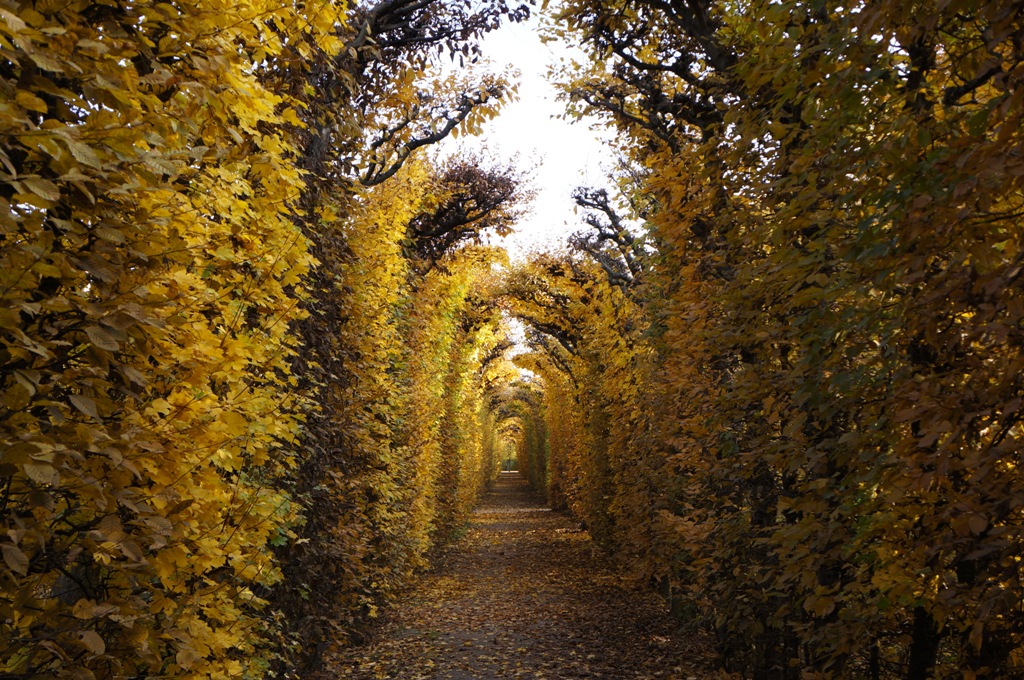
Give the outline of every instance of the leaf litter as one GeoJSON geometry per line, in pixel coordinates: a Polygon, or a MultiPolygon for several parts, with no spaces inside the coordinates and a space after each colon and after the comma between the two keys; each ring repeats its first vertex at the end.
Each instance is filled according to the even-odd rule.
{"type": "Polygon", "coordinates": [[[631,582],[605,560],[585,532],[569,516],[547,510],[519,475],[505,473],[474,513],[466,535],[437,558],[432,569],[390,609],[380,627],[365,644],[334,650],[324,677],[358,680],[479,680],[491,678],[614,678],[684,680],[717,677],[709,645],[691,631],[683,631],[660,596],[631,582]]]}

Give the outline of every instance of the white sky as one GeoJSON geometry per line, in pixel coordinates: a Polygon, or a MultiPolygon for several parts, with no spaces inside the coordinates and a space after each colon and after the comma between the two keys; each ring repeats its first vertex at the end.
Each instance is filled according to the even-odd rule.
{"type": "Polygon", "coordinates": [[[522,218],[515,233],[503,242],[514,259],[529,250],[551,248],[564,243],[567,236],[581,228],[583,224],[574,213],[571,191],[578,186],[599,186],[607,184],[608,169],[614,161],[609,145],[600,138],[610,133],[593,131],[585,123],[574,123],[557,118],[564,110],[564,105],[556,100],[556,90],[547,80],[548,67],[569,53],[568,48],[554,43],[542,44],[538,32],[539,18],[536,13],[528,22],[506,25],[486,37],[482,44],[483,54],[498,68],[509,64],[521,72],[519,100],[506,106],[498,117],[485,126],[483,136],[476,139],[459,138],[457,145],[485,151],[499,161],[518,156],[520,167],[529,171],[536,194],[531,211],[522,218]]]}

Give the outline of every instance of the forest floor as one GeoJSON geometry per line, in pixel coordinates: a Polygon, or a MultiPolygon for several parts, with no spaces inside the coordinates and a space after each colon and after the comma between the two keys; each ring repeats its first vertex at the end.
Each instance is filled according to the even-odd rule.
{"type": "Polygon", "coordinates": [[[567,516],[548,510],[519,475],[505,473],[474,513],[466,535],[440,556],[427,574],[390,611],[387,619],[366,644],[340,650],[331,660],[327,677],[369,680],[477,680],[505,678],[588,678],[696,680],[715,677],[707,648],[697,637],[680,631],[659,595],[632,585],[604,561],[586,532],[567,516]]]}

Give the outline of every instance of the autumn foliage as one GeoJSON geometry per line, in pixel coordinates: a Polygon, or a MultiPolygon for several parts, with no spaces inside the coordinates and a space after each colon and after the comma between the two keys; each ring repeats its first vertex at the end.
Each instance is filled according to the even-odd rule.
{"type": "Polygon", "coordinates": [[[500,255],[484,247],[455,248],[508,224],[519,188],[482,198],[476,186],[415,151],[454,132],[473,133],[510,91],[500,77],[446,79],[449,98],[421,108],[424,88],[435,87],[430,60],[413,52],[445,45],[469,50],[480,34],[527,11],[495,2],[475,11],[432,3],[391,3],[355,8],[248,3],[57,3],[6,3],[0,10],[3,232],[0,237],[2,404],[0,619],[0,675],[15,677],[256,677],[316,667],[328,642],[342,640],[420,565],[428,548],[456,530],[496,467],[494,425],[484,398],[484,356],[504,338],[496,314],[471,309],[466,301],[500,255]],[[439,228],[430,257],[445,266],[423,271],[404,248],[418,225],[455,198],[470,206],[477,197],[487,208],[439,228]]]}
{"type": "Polygon", "coordinates": [[[536,259],[509,282],[510,308],[534,328],[533,351],[519,361],[544,378],[547,443],[526,455],[546,461],[550,494],[571,509],[640,575],[661,585],[685,619],[715,635],[725,667],[752,677],[1009,677],[1024,668],[1020,574],[1021,534],[1021,293],[1022,61],[1020,8],[1010,3],[656,2],[565,2],[551,30],[583,43],[591,59],[562,75],[569,111],[601,116],[620,131],[620,201],[583,189],[576,199],[591,215],[569,255],[536,259]]]}
{"type": "Polygon", "coordinates": [[[559,74],[568,116],[594,116],[616,130],[617,169],[606,187],[575,192],[584,227],[565,250],[510,263],[491,237],[510,232],[529,193],[514,167],[471,155],[431,156],[425,150],[447,137],[475,134],[516,90],[501,73],[438,69],[440,61],[471,59],[484,33],[530,15],[526,4],[389,0],[376,3],[20,2],[0,2],[0,365],[0,552],[0,675],[15,677],[250,677],[316,675],[331,644],[348,644],[443,543],[458,534],[478,496],[513,450],[525,475],[637,577],[660,588],[684,623],[711,636],[726,669],[751,678],[1001,678],[1024,670],[1020,456],[1023,364],[1024,15],[1014,2],[565,0],[551,15],[549,35],[581,44],[585,59],[559,74]],[[525,346],[514,347],[509,318],[525,328],[525,346]]]}

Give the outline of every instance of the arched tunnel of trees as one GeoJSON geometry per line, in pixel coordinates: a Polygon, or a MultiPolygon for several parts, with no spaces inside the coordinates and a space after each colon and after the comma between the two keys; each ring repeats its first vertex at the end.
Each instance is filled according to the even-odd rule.
{"type": "Polygon", "coordinates": [[[686,623],[714,640],[723,670],[750,678],[1012,678],[1024,673],[1022,424],[1024,360],[1024,11],[1009,0],[677,0],[567,0],[542,7],[503,0],[330,2],[0,0],[0,297],[0,513],[0,678],[315,677],[330,646],[348,644],[462,527],[481,494],[510,459],[553,508],[572,514],[624,570],[661,591],[686,623]],[[513,230],[531,195],[525,173],[505,159],[431,152],[442,139],[473,135],[515,95],[511,74],[441,67],[472,60],[485,33],[544,11],[549,36],[579,46],[580,62],[555,74],[569,117],[591,117],[613,130],[616,168],[604,186],[577,189],[580,230],[563,249],[509,259],[497,238],[513,230]]]}

